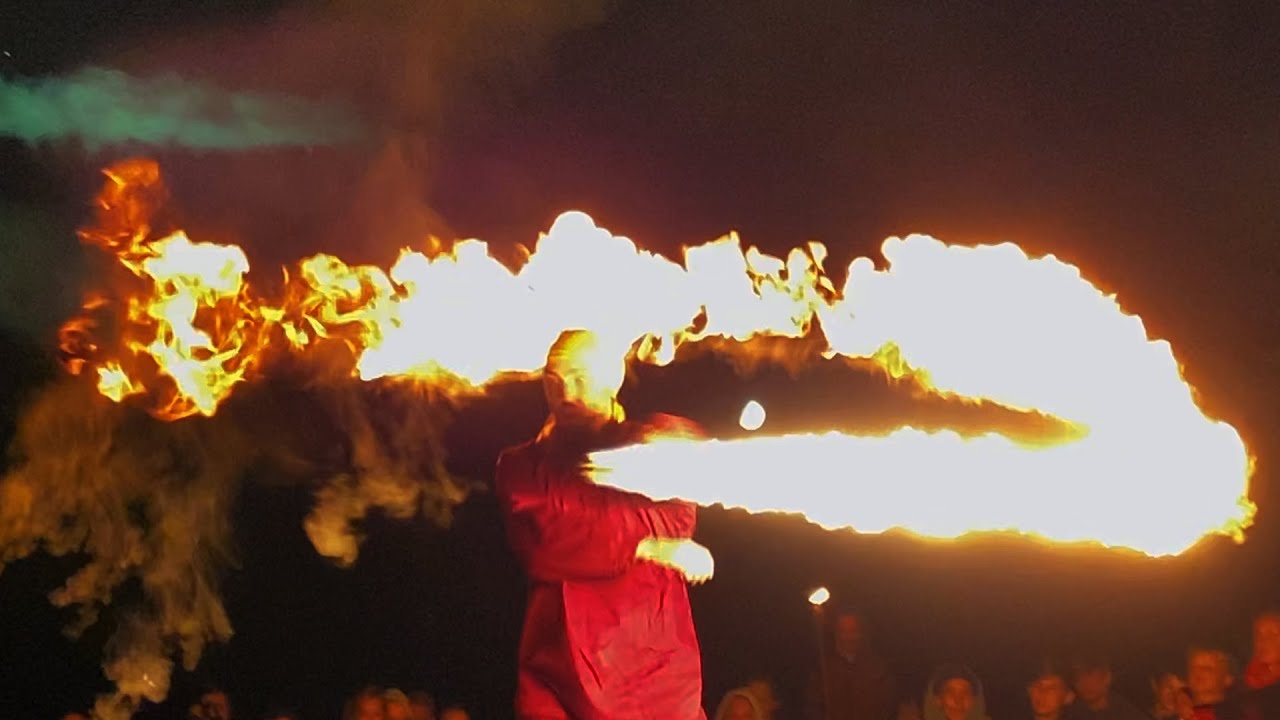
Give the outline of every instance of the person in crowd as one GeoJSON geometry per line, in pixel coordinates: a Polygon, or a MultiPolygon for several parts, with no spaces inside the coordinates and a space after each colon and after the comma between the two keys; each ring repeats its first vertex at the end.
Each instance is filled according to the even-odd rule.
{"type": "Polygon", "coordinates": [[[412,711],[409,698],[402,690],[391,688],[384,691],[383,696],[383,708],[384,720],[411,720],[412,711]]]}
{"type": "Polygon", "coordinates": [[[834,613],[831,643],[823,649],[824,663],[812,674],[806,698],[806,716],[811,720],[882,720],[893,715],[896,692],[894,679],[887,666],[873,650],[866,638],[863,617],[855,611],[846,608],[834,613]]]}
{"type": "Polygon", "coordinates": [[[371,686],[362,689],[346,703],[343,714],[343,720],[386,720],[384,709],[383,691],[379,688],[371,686]]]}
{"type": "Polygon", "coordinates": [[[467,710],[462,705],[451,705],[443,710],[440,715],[440,720],[470,720],[470,716],[467,710]]]}
{"type": "Polygon", "coordinates": [[[559,336],[549,352],[544,372],[544,388],[551,414],[536,439],[502,452],[495,475],[495,494],[502,509],[509,540],[528,577],[529,588],[525,620],[518,655],[516,714],[519,718],[566,718],[600,720],[645,716],[674,720],[703,720],[701,657],[685,585],[709,580],[714,568],[709,550],[692,540],[697,508],[684,502],[658,502],[591,482],[586,471],[588,453],[660,437],[689,437],[700,433],[691,421],[660,415],[642,422],[628,421],[616,397],[625,376],[626,347],[611,344],[589,331],[569,330],[559,336]]]}
{"type": "Polygon", "coordinates": [[[1052,663],[1046,662],[1041,664],[1031,678],[1027,687],[1027,692],[1032,715],[1035,720],[1062,720],[1065,709],[1074,697],[1069,685],[1068,675],[1052,663]]]}
{"type": "Polygon", "coordinates": [[[899,707],[896,716],[898,720],[989,720],[986,714],[985,699],[981,683],[976,673],[966,666],[959,664],[947,664],[940,667],[934,672],[925,688],[923,700],[923,713],[919,704],[907,703],[899,707]]]}
{"type": "Polygon", "coordinates": [[[223,689],[216,687],[209,687],[201,693],[198,704],[200,714],[196,716],[204,720],[233,720],[232,709],[228,693],[223,689]]]}
{"type": "Polygon", "coordinates": [[[1170,671],[1166,671],[1157,674],[1151,681],[1151,685],[1153,696],[1153,707],[1151,715],[1155,720],[1176,720],[1190,713],[1191,706],[1190,697],[1184,682],[1178,673],[1170,671]]]}
{"type": "Polygon", "coordinates": [[[1113,675],[1110,662],[1107,658],[1095,655],[1083,655],[1075,659],[1072,668],[1072,682],[1076,700],[1069,705],[1064,717],[1068,720],[1146,720],[1146,715],[1135,706],[1112,690],[1113,675]]]}
{"type": "Polygon", "coordinates": [[[410,712],[410,716],[412,720],[437,720],[436,715],[436,706],[435,701],[432,695],[424,691],[415,691],[409,694],[410,712]]]}
{"type": "Polygon", "coordinates": [[[1241,705],[1228,696],[1234,681],[1230,659],[1225,651],[1217,648],[1198,646],[1189,649],[1187,655],[1187,686],[1192,704],[1191,717],[1195,720],[1241,720],[1243,713],[1241,705]]]}
{"type": "Polygon", "coordinates": [[[1251,718],[1263,719],[1280,718],[1280,609],[1263,611],[1255,617],[1252,630],[1252,653],[1244,674],[1245,691],[1242,699],[1246,715],[1251,718]]]}
{"type": "Polygon", "coordinates": [[[69,712],[63,715],[59,720],[91,720],[88,716],[79,712],[73,712],[69,712]]]}
{"type": "Polygon", "coordinates": [[[748,687],[742,687],[731,690],[724,695],[715,712],[713,720],[764,720],[765,716],[760,703],[756,695],[752,693],[748,687]]]}
{"type": "Polygon", "coordinates": [[[764,720],[775,720],[778,711],[781,707],[774,684],[767,676],[762,674],[754,677],[744,686],[756,701],[761,715],[764,720]]]}
{"type": "Polygon", "coordinates": [[[958,664],[949,664],[941,667],[934,673],[925,692],[923,712],[923,720],[988,720],[982,684],[974,671],[966,666],[958,664]]]}

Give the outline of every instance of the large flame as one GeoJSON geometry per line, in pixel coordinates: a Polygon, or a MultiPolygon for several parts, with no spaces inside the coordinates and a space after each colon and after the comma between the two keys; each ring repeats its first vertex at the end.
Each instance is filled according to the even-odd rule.
{"type": "Polygon", "coordinates": [[[903,527],[927,536],[950,538],[976,531],[1016,530],[1060,541],[1095,541],[1161,555],[1182,552],[1208,532],[1240,536],[1255,511],[1247,496],[1251,458],[1234,428],[1203,416],[1167,342],[1150,340],[1139,318],[1124,314],[1113,297],[1104,296],[1071,266],[1051,257],[1032,260],[1013,244],[974,248],[952,247],[923,236],[887,240],[882,249],[890,268],[880,273],[865,258],[854,261],[839,300],[815,306],[831,353],[855,357],[892,357],[905,368],[927,368],[916,375],[940,391],[1048,413],[1078,428],[1076,442],[1034,448],[994,434],[967,440],[952,432],[927,433],[906,427],[886,437],[860,437],[829,433],[723,441],[662,441],[593,456],[597,480],[654,497],[798,513],[823,526],[873,532],[903,527]]]}
{"type": "Polygon", "coordinates": [[[1254,511],[1246,497],[1251,460],[1235,429],[1201,414],[1167,342],[1149,340],[1141,322],[1082,278],[1077,269],[1052,257],[1030,259],[1014,244],[976,248],[952,247],[922,235],[885,241],[886,272],[862,258],[851,264],[844,288],[838,291],[823,270],[826,250],[816,242],[780,258],[742,247],[734,234],[684,251],[682,264],[642,250],[575,211],[560,216],[518,269],[510,270],[473,239],[429,254],[405,249],[389,272],[319,254],[286,273],[283,289],[274,299],[256,294],[248,283],[249,262],[239,247],[191,241],[182,231],[157,231],[151,225],[166,196],[156,163],[135,159],[109,168],[96,222],[82,237],[114,254],[132,284],[114,298],[90,297],[83,314],[63,327],[63,346],[71,371],[95,370],[101,392],[116,401],[142,402],[162,419],[213,413],[238,384],[254,376],[274,352],[311,353],[324,346],[340,348],[359,378],[408,378],[456,392],[474,392],[501,378],[534,374],[562,329],[582,328],[629,347],[640,362],[666,363],[681,344],[716,337],[742,341],[760,335],[799,337],[820,333],[829,354],[873,360],[896,376],[908,374],[937,393],[986,400],[1050,415],[1076,429],[1077,441],[1036,449],[995,434],[972,439],[905,428],[884,438],[833,433],[699,442],[658,442],[594,456],[600,481],[646,494],[765,511],[798,512],[823,525],[872,532],[898,527],[941,538],[978,530],[1014,529],[1058,540],[1094,540],[1159,554],[1180,552],[1208,532],[1239,534],[1254,511]],[[103,339],[109,324],[119,337],[103,339]]]}

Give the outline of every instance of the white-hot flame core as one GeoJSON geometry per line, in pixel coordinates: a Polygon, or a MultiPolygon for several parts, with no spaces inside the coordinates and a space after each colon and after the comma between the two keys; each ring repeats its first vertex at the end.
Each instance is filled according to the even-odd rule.
{"type": "Polygon", "coordinates": [[[761,512],[801,513],[819,525],[874,533],[901,527],[931,537],[952,538],[976,531],[1016,530],[1060,541],[1095,541],[1158,555],[1180,553],[1208,532],[1238,533],[1253,511],[1246,498],[1250,463],[1244,443],[1232,427],[1202,415],[1167,342],[1149,340],[1142,323],[1082,278],[1078,270],[1051,257],[1032,260],[1014,245],[972,248],[952,247],[922,235],[883,244],[890,267],[881,273],[863,258],[853,263],[840,300],[816,306],[832,353],[866,358],[891,341],[911,367],[925,369],[935,389],[1049,413],[1088,431],[1080,440],[1052,447],[1032,449],[995,434],[966,440],[953,432],[926,433],[906,427],[886,437],[861,437],[832,433],[719,441],[664,441],[594,454],[598,481],[660,499],[680,498],[705,505],[719,504],[761,512]]]}
{"type": "MultiPolygon", "coordinates": [[[[271,345],[299,353],[336,341],[350,348],[351,371],[363,378],[409,378],[456,392],[475,391],[503,376],[536,374],[554,340],[564,329],[581,328],[646,363],[669,363],[679,345],[715,336],[744,341],[758,335],[797,337],[820,332],[828,353],[876,360],[938,391],[1050,415],[1079,431],[1074,442],[1036,450],[996,435],[966,440],[952,432],[926,434],[906,427],[887,437],[858,437],[832,433],[713,442],[665,442],[596,455],[601,481],[656,497],[803,514],[824,526],[876,532],[899,526],[925,535],[952,537],[972,531],[1014,529],[1058,540],[1093,540],[1158,554],[1178,552],[1209,532],[1236,534],[1250,522],[1248,451],[1234,429],[1202,414],[1167,342],[1150,340],[1141,322],[1085,280],[1077,269],[1052,257],[1032,259],[1014,244],[964,249],[918,235],[884,242],[885,272],[864,258],[851,263],[844,288],[834,288],[823,268],[827,251],[815,242],[778,258],[741,245],[735,235],[684,250],[681,263],[647,252],[576,211],[561,215],[516,272],[499,263],[478,240],[432,255],[406,250],[389,272],[319,254],[300,263],[275,301],[255,296],[247,285],[248,260],[239,246],[192,242],[181,231],[155,239],[147,219],[163,194],[158,165],[128,160],[111,170],[99,200],[99,224],[81,236],[115,255],[144,285],[125,297],[121,341],[103,349],[87,316],[66,324],[63,341],[74,357],[73,373],[91,362],[103,394],[117,401],[147,398],[154,413],[168,419],[213,414],[238,383],[251,378],[271,345]]],[[[766,416],[760,406],[744,408],[742,428],[760,428],[766,416]]],[[[84,305],[90,312],[107,302],[95,293],[84,305]]]]}

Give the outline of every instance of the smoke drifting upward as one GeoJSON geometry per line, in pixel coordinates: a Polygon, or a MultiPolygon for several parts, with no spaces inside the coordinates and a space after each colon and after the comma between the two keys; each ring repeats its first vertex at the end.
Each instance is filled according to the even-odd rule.
{"type": "MultiPolygon", "coordinates": [[[[546,3],[463,0],[429,3],[330,0],[288,7],[274,16],[238,25],[115,39],[90,67],[63,78],[0,80],[0,134],[34,142],[73,138],[93,149],[146,143],[184,149],[228,151],[187,163],[192,177],[189,213],[246,245],[283,240],[240,217],[271,218],[290,229],[289,237],[313,237],[297,228],[327,228],[343,247],[397,247],[417,242],[444,223],[430,210],[431,153],[449,117],[509,111],[510,94],[537,73],[557,36],[601,19],[600,0],[546,3]],[[341,151],[304,161],[282,153],[240,152],[311,145],[337,145],[341,151]]],[[[116,689],[95,704],[97,718],[128,718],[143,702],[164,699],[176,664],[194,669],[207,645],[226,641],[234,631],[218,587],[234,560],[232,516],[244,482],[303,483],[315,490],[315,504],[302,529],[320,554],[343,566],[357,561],[363,519],[373,511],[446,523],[468,488],[445,472],[441,430],[449,415],[444,401],[423,396],[404,383],[362,383],[319,362],[302,367],[284,364],[219,407],[217,415],[164,423],[129,403],[116,404],[98,394],[90,376],[66,378],[37,396],[22,414],[0,485],[0,568],[39,552],[84,559],[82,565],[49,599],[78,613],[72,635],[100,622],[112,631],[102,668],[116,689]]]]}
{"type": "Polygon", "coordinates": [[[146,594],[145,606],[127,610],[110,644],[103,669],[120,690],[116,697],[102,698],[97,710],[102,717],[127,717],[139,699],[161,700],[167,693],[173,653],[180,652],[184,665],[194,667],[206,642],[227,639],[232,631],[217,591],[217,572],[228,558],[226,513],[239,469],[231,459],[243,457],[242,437],[223,423],[161,426],[123,408],[97,401],[82,383],[62,383],[39,398],[21,420],[14,448],[14,469],[0,481],[0,556],[6,564],[42,549],[52,554],[84,553],[88,561],[50,597],[55,606],[77,608],[80,620],[68,630],[76,635],[97,621],[99,613],[128,580],[138,580],[146,594]]]}
{"type": "Polygon", "coordinates": [[[445,474],[438,428],[444,415],[439,404],[396,388],[326,382],[322,393],[303,390],[283,379],[227,405],[216,417],[165,423],[99,396],[89,382],[70,378],[46,390],[22,417],[12,452],[11,471],[0,479],[0,569],[37,551],[85,557],[83,566],[49,597],[56,606],[77,609],[77,620],[67,631],[74,636],[96,623],[107,605],[114,605],[103,668],[117,692],[99,698],[94,711],[98,718],[128,718],[144,700],[159,701],[166,697],[175,660],[193,670],[207,644],[229,640],[233,629],[219,593],[219,581],[232,562],[231,515],[241,482],[305,482],[316,486],[317,505],[305,528],[319,552],[346,565],[357,559],[359,522],[374,509],[405,519],[421,512],[442,523],[465,494],[462,484],[445,474]],[[121,597],[137,596],[140,602],[122,605],[121,597]],[[308,417],[305,429],[295,418],[308,417]]]}
{"type": "MultiPolygon", "coordinates": [[[[485,123],[522,115],[521,99],[553,62],[555,50],[568,34],[603,20],[608,0],[566,0],[550,3],[527,0],[308,0],[257,4],[198,23],[179,17],[156,17],[149,27],[129,23],[127,33],[102,38],[90,64],[116,69],[137,79],[173,75],[196,85],[317,102],[330,101],[352,109],[367,135],[358,142],[320,149],[201,153],[197,159],[176,146],[160,156],[182,201],[186,226],[207,237],[250,247],[254,258],[287,262],[319,251],[339,254],[349,262],[386,264],[403,246],[418,245],[429,235],[451,238],[459,235],[435,207],[441,145],[485,123]]],[[[67,161],[83,165],[87,160],[76,155],[67,161]]],[[[96,170],[104,158],[87,158],[96,170]]],[[[453,177],[450,184],[471,182],[453,177]]]]}
{"type": "Polygon", "coordinates": [[[68,77],[20,80],[0,80],[0,134],[34,142],[76,137],[91,148],[116,144],[174,145],[197,149],[232,150],[285,146],[324,145],[354,142],[364,137],[365,131],[350,113],[340,108],[281,95],[230,92],[185,80],[172,73],[146,80],[105,68],[89,67],[68,77]]]}
{"type": "Polygon", "coordinates": [[[224,86],[266,88],[303,97],[338,97],[397,132],[432,133],[449,113],[473,119],[481,104],[501,103],[543,68],[555,41],[569,31],[595,23],[603,17],[603,0],[568,0],[551,4],[526,0],[442,0],[428,3],[399,0],[322,0],[291,5],[268,17],[255,17],[213,28],[175,29],[114,44],[108,64],[139,74],[162,68],[179,72],[185,77],[215,78],[224,86]]]}
{"type": "Polygon", "coordinates": [[[376,413],[368,393],[334,392],[327,397],[349,440],[350,456],[347,469],[333,476],[316,494],[316,505],[305,521],[305,530],[317,552],[346,567],[357,560],[359,543],[358,524],[374,507],[395,518],[408,519],[420,512],[443,526],[449,524],[452,508],[466,499],[465,487],[447,473],[444,462],[446,454],[441,437],[444,414],[421,411],[425,400],[401,387],[377,395],[376,413]],[[430,484],[430,492],[424,492],[424,481],[430,484]],[[383,427],[379,421],[393,423],[383,427]]]}

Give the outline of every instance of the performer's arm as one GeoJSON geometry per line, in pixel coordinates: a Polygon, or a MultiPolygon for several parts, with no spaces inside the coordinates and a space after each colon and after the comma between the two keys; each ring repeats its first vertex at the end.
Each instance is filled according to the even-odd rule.
{"type": "Polygon", "coordinates": [[[620,575],[639,559],[637,550],[647,538],[686,538],[692,533],[695,517],[694,507],[681,503],[655,503],[641,496],[587,483],[555,483],[552,488],[531,480],[537,469],[524,457],[504,455],[499,459],[496,482],[507,505],[508,529],[513,547],[532,578],[545,581],[610,578],[620,575]]]}

